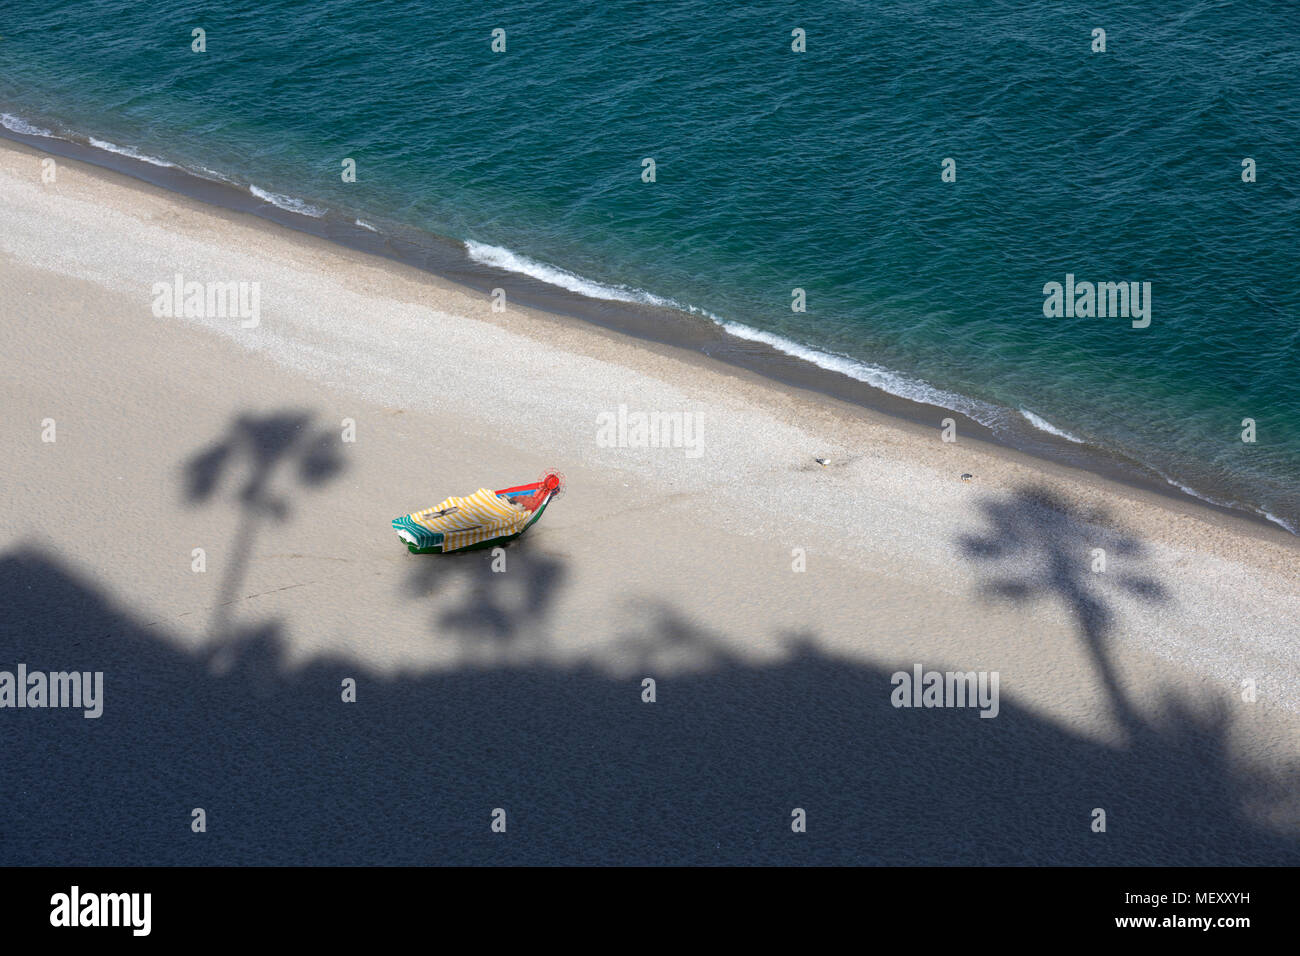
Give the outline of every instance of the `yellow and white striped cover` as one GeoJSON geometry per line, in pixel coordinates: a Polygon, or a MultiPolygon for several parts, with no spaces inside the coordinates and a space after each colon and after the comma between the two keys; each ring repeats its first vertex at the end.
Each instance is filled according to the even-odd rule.
{"type": "Polygon", "coordinates": [[[523,529],[531,514],[508,503],[489,489],[481,488],[472,495],[463,497],[450,497],[431,508],[410,514],[410,519],[428,530],[444,533],[443,552],[453,551],[491,538],[514,534],[523,529]],[[458,510],[440,517],[431,517],[438,512],[454,507],[458,510]]]}

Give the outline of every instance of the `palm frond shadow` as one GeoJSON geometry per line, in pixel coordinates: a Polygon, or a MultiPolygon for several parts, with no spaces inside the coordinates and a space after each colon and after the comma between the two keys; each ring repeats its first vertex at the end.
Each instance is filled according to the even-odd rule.
{"type": "Polygon", "coordinates": [[[503,643],[509,643],[527,632],[535,631],[545,621],[553,598],[564,585],[567,572],[563,560],[521,538],[504,546],[500,555],[494,549],[455,554],[419,556],[407,580],[406,591],[409,596],[435,605],[444,603],[445,597],[458,591],[463,595],[455,603],[435,615],[433,625],[435,634],[469,640],[485,637],[503,643]]]}
{"type": "Polygon", "coordinates": [[[1140,724],[1115,677],[1107,651],[1107,641],[1118,623],[1114,595],[1129,595],[1149,603],[1169,603],[1169,591],[1142,566],[1147,550],[1140,540],[1117,527],[1103,511],[1079,512],[1047,488],[1028,486],[1005,497],[988,499],[980,506],[988,525],[981,531],[959,537],[960,552],[986,572],[981,588],[991,598],[1025,604],[1040,600],[1057,600],[1063,603],[1076,622],[1082,640],[1111,701],[1117,720],[1131,731],[1140,724]]]}
{"type": "MultiPolygon", "coordinates": [[[[245,413],[234,418],[223,436],[185,461],[183,473],[186,498],[194,507],[211,501],[227,483],[233,484],[242,516],[223,571],[216,610],[209,629],[218,642],[231,640],[234,628],[231,612],[249,570],[257,537],[268,522],[285,522],[291,513],[294,490],[320,486],[338,477],[347,465],[341,451],[341,435],[329,427],[315,427],[313,412],[290,410],[259,414],[245,413]]],[[[218,668],[228,665],[229,655],[220,651],[212,664],[218,668]]]]}

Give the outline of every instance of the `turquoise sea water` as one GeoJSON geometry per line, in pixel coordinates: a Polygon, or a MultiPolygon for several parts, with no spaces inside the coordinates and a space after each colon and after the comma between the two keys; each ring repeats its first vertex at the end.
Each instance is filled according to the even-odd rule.
{"type": "Polygon", "coordinates": [[[998,429],[1033,422],[1145,463],[1174,483],[1300,528],[1300,8],[1293,2],[1050,3],[958,2],[811,3],[501,3],[228,2],[215,4],[91,0],[34,4],[19,0],[0,9],[0,109],[9,128],[76,136],[272,193],[280,204],[466,240],[477,257],[591,293],[665,300],[904,395],[935,398],[998,429]],[[1044,317],[1044,285],[1070,273],[1080,281],[1151,283],[1151,326],[1136,330],[1125,317],[1044,317]],[[341,181],[343,158],[356,159],[358,182],[341,181]],[[793,288],[806,289],[807,312],[790,310],[793,288]],[[207,52],[191,52],[192,29],[206,30],[207,52]],[[806,30],[807,52],[791,51],[792,29],[806,30]],[[1106,52],[1091,52],[1093,28],[1106,29],[1106,52]],[[1258,181],[1242,182],[1242,159],[1256,161],[1258,181]],[[644,158],[655,159],[657,182],[641,182],[644,158]],[[491,51],[493,28],[506,30],[506,52],[491,51]],[[941,162],[956,160],[956,182],[941,181],[941,162]],[[1257,442],[1240,440],[1245,418],[1255,420],[1257,442]]]}

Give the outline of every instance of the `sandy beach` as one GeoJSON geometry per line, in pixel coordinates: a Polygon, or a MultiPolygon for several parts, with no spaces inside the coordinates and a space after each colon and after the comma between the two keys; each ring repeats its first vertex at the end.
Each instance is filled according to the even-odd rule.
{"type": "Polygon", "coordinates": [[[4,488],[0,514],[0,669],[104,671],[103,716],[27,709],[1,711],[0,863],[923,863],[1268,864],[1300,862],[1300,547],[1285,531],[986,444],[787,387],[694,354],[515,305],[407,267],[60,158],[55,183],[42,181],[41,152],[0,143],[0,299],[3,303],[4,488]],[[447,496],[535,481],[550,467],[564,473],[566,491],[493,570],[494,555],[411,556],[388,522],[447,496]],[[997,672],[1001,696],[994,720],[968,708],[893,707],[891,675],[914,670],[997,672]],[[257,283],[259,316],[157,316],[155,284],[184,281],[257,283]],[[610,423],[655,414],[690,423],[676,447],[641,447],[610,423]],[[508,833],[490,831],[493,809],[506,810],[508,833]],[[806,810],[807,833],[791,833],[794,809],[806,810]],[[205,809],[207,832],[191,831],[193,809],[205,809]],[[357,702],[341,701],[345,679],[356,680],[357,702]]]}

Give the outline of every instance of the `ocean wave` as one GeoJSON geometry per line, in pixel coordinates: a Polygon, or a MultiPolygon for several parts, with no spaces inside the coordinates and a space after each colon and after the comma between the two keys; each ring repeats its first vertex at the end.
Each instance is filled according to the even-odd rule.
{"type": "MultiPolygon", "coordinates": [[[[235,186],[241,185],[235,180],[206,166],[198,165],[198,171],[186,168],[170,161],[144,153],[131,146],[124,146],[92,136],[86,136],[86,143],[96,149],[146,163],[161,168],[178,169],[198,178],[235,186]]],[[[248,189],[253,196],[284,210],[319,219],[325,215],[325,211],[301,200],[264,190],[251,184],[248,189]]],[[[59,139],[67,138],[69,142],[76,142],[80,137],[75,134],[61,136],[47,129],[35,126],[22,118],[9,113],[2,113],[0,117],[0,126],[18,134],[59,139]]],[[[358,220],[358,224],[375,231],[373,227],[358,220]]]]}
{"type": "Polygon", "coordinates": [[[801,359],[823,369],[835,372],[865,383],[897,397],[956,411],[994,430],[1006,424],[1006,412],[997,406],[933,386],[921,379],[913,378],[880,366],[806,346],[785,337],[756,329],[734,321],[721,320],[715,320],[729,334],[742,339],[763,343],[782,353],[801,359]]]}
{"type": "Polygon", "coordinates": [[[229,177],[222,173],[205,166],[200,166],[202,178],[206,178],[216,182],[220,182],[229,185],[238,185],[237,181],[229,177]]]}
{"type": "Polygon", "coordinates": [[[609,285],[585,278],[569,271],[534,260],[505,248],[467,240],[465,246],[470,259],[481,264],[529,276],[545,283],[592,298],[683,309],[679,304],[640,289],[619,285],[609,285]]]}
{"type": "Polygon", "coordinates": [[[1055,426],[1041,417],[1021,407],[1018,411],[1029,423],[1039,430],[1077,444],[1086,444],[1085,440],[1055,426]]]}
{"type": "Polygon", "coordinates": [[[1191,497],[1228,510],[1240,512],[1244,511],[1265,519],[1281,527],[1293,535],[1300,536],[1300,530],[1286,520],[1262,508],[1254,507],[1238,501],[1221,499],[1198,491],[1160,471],[1156,470],[1160,477],[1169,484],[1191,497]]]}
{"type": "MultiPolygon", "coordinates": [[[[1241,510],[1244,506],[1238,503],[1216,498],[1198,491],[1157,469],[1153,469],[1165,482],[1186,494],[1197,499],[1220,507],[1241,510]]],[[[1255,510],[1247,508],[1246,510],[1255,510]]]]}
{"type": "Polygon", "coordinates": [[[301,200],[264,190],[254,185],[249,185],[249,191],[253,196],[281,209],[314,218],[320,218],[325,215],[325,211],[301,200]]]}
{"type": "Polygon", "coordinates": [[[122,146],[92,137],[88,137],[89,144],[98,149],[148,163],[159,167],[176,168],[174,163],[142,153],[129,146],[122,146]]]}
{"type": "Polygon", "coordinates": [[[1265,510],[1261,510],[1260,513],[1264,518],[1278,525],[1292,534],[1300,537],[1300,529],[1283,519],[1265,510]]]}
{"type": "Polygon", "coordinates": [[[17,116],[4,112],[0,117],[0,125],[13,132],[23,135],[46,137],[54,137],[53,131],[36,126],[17,116]]]}
{"type": "Polygon", "coordinates": [[[355,219],[354,221],[356,225],[372,232],[377,233],[380,231],[375,227],[359,219],[355,219]]]}
{"type": "Polygon", "coordinates": [[[600,283],[558,267],[539,262],[505,248],[468,240],[464,243],[471,259],[485,265],[527,275],[540,281],[592,298],[652,305],[705,316],[732,336],[765,344],[780,352],[806,361],[820,368],[842,374],[896,396],[957,411],[990,428],[1006,425],[1006,412],[996,406],[938,388],[885,368],[806,346],[787,338],[720,317],[706,310],[628,286],[600,283]]]}

